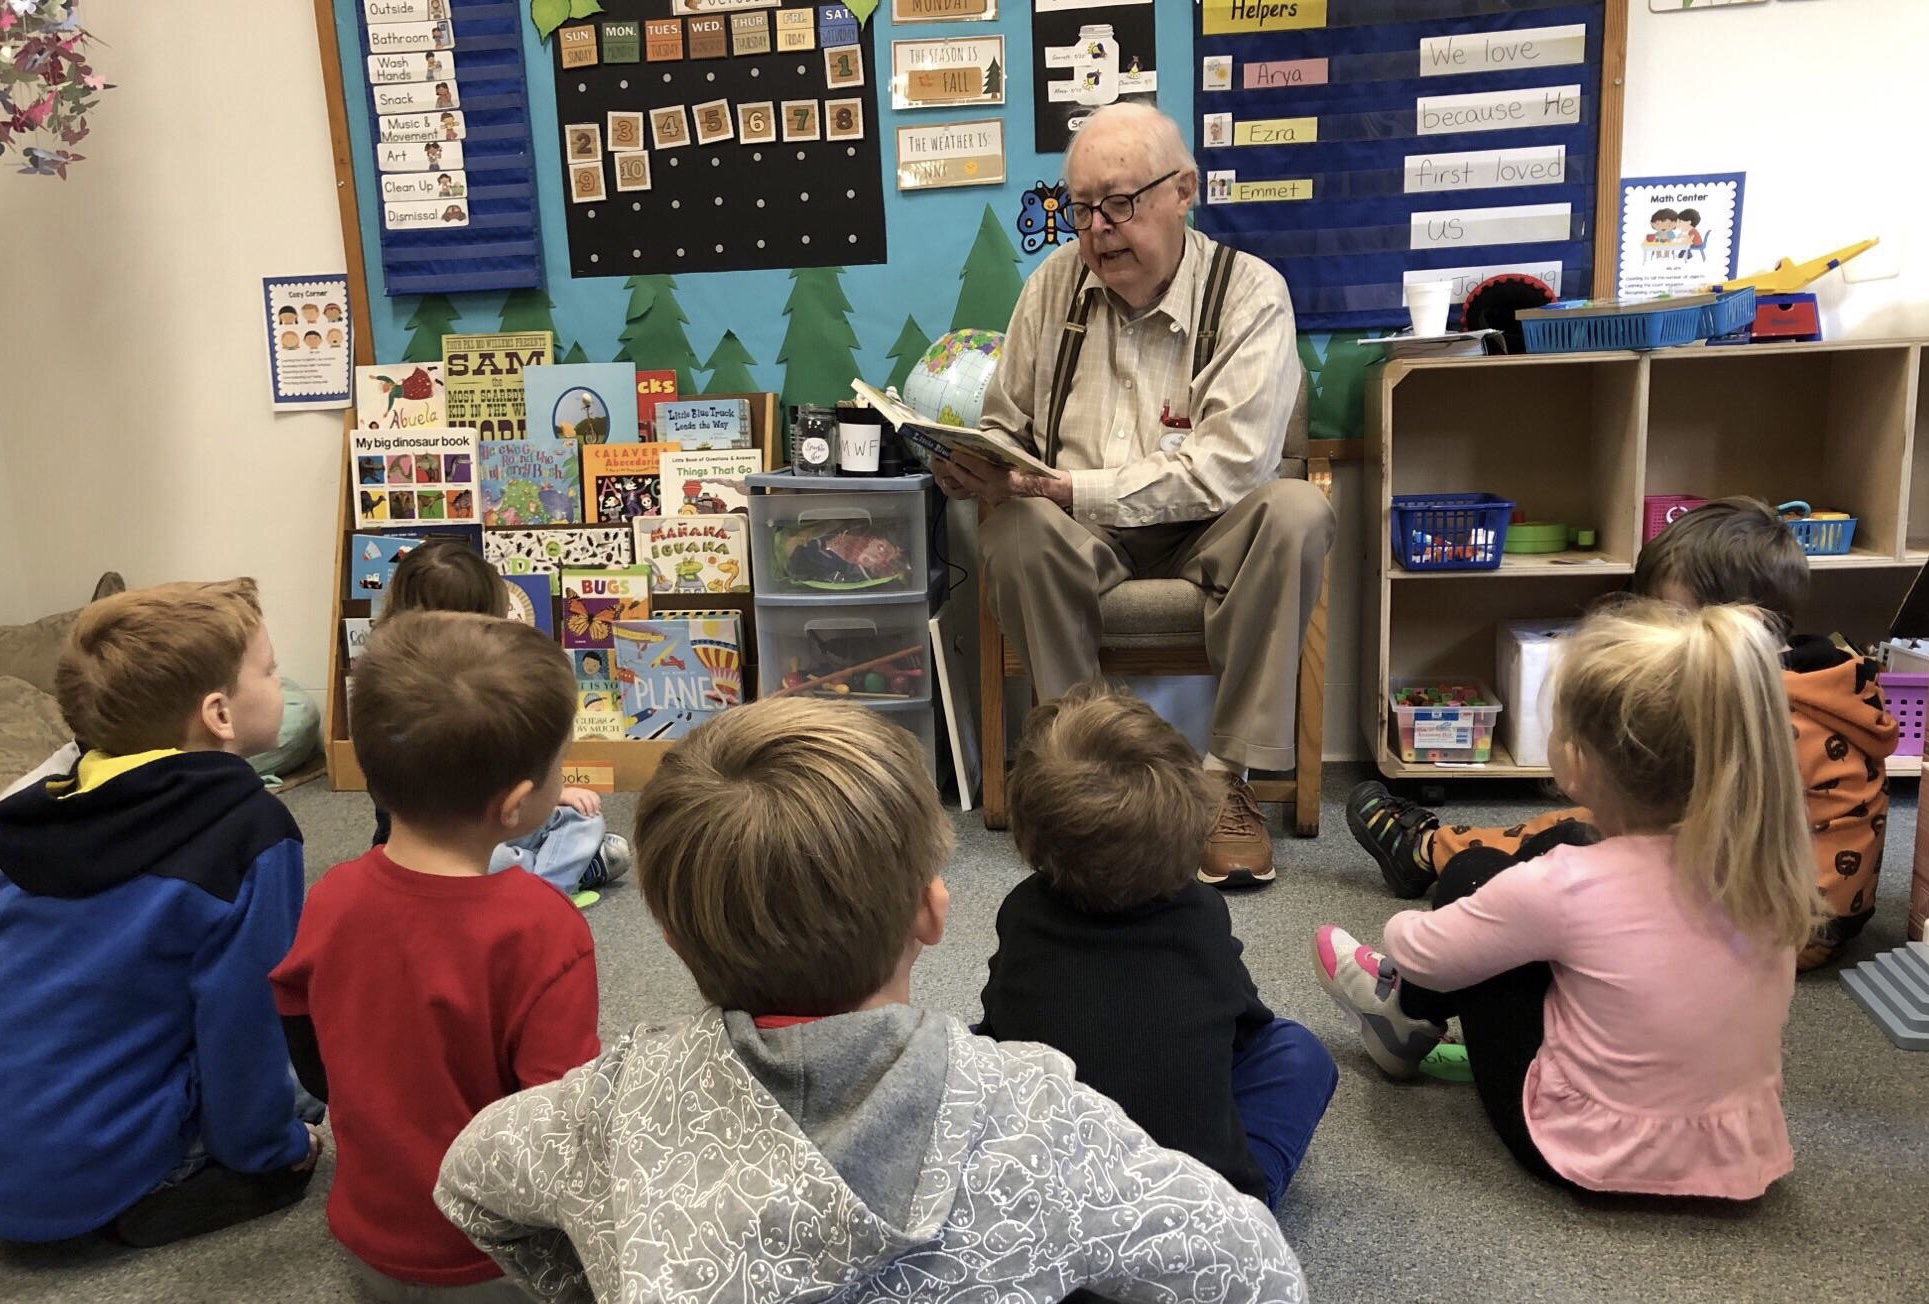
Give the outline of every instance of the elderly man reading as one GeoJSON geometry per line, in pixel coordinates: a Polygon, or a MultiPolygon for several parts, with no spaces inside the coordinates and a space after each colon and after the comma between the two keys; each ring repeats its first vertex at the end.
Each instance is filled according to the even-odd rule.
{"type": "Polygon", "coordinates": [[[1052,476],[1005,472],[963,455],[933,467],[946,494],[991,506],[981,530],[983,574],[1000,625],[1019,650],[1043,700],[1097,674],[1101,595],[1129,578],[1180,577],[1206,592],[1205,644],[1219,678],[1206,767],[1224,776],[1223,804],[1202,852],[1199,876],[1212,885],[1271,881],[1273,848],[1246,777],[1247,767],[1283,771],[1296,765],[1294,719],[1297,661],[1336,527],[1326,496],[1304,481],[1275,478],[1301,378],[1288,288],[1273,269],[1187,228],[1199,174],[1175,124],[1149,107],[1120,105],[1101,110],[1081,129],[1065,159],[1077,244],[1055,252],[1029,277],[1016,306],[999,369],[984,403],[982,425],[1041,456],[1058,471],[1052,476]]]}

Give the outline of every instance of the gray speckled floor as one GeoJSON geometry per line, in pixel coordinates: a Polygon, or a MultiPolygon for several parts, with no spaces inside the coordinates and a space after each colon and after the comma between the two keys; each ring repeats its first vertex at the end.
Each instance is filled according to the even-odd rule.
{"type": "MultiPolygon", "coordinates": [[[[1280,1218],[1319,1300],[1540,1301],[1585,1304],[1663,1300],[1673,1303],[1925,1299],[1929,1280],[1929,1056],[1896,1052],[1845,994],[1833,970],[1800,981],[1787,1038],[1786,1106],[1797,1155],[1797,1170],[1753,1208],[1576,1198],[1547,1189],[1516,1171],[1489,1133],[1469,1088],[1430,1082],[1397,1086],[1378,1077],[1310,976],[1307,941],[1314,924],[1332,920],[1370,937],[1395,906],[1346,833],[1338,804],[1359,770],[1335,766],[1328,778],[1322,838],[1283,841],[1280,882],[1231,902],[1251,970],[1273,1008],[1302,1020],[1328,1040],[1343,1070],[1339,1090],[1280,1218]]],[[[94,1242],[0,1251],[0,1300],[90,1301],[100,1304],[241,1301],[311,1304],[355,1299],[322,1219],[327,1170],[301,1206],[269,1219],[168,1249],[137,1254],[94,1242]]],[[[959,851],[947,875],[954,903],[949,939],[919,963],[916,998],[958,1015],[973,1018],[998,901],[1022,873],[1007,836],[986,833],[975,814],[958,817],[959,851]]],[[[692,1009],[696,992],[649,922],[633,886],[621,885],[588,915],[598,942],[606,1036],[647,1017],[692,1009]]],[[[288,796],[307,837],[311,877],[365,847],[371,819],[367,799],[311,785],[288,796]]],[[[1914,793],[1899,791],[1878,918],[1850,950],[1852,960],[1899,944],[1915,818],[1914,793]]],[[[1460,799],[1452,813],[1464,821],[1505,823],[1542,802],[1518,786],[1460,799]]],[[[626,825],[634,799],[612,799],[612,828],[626,825]]]]}

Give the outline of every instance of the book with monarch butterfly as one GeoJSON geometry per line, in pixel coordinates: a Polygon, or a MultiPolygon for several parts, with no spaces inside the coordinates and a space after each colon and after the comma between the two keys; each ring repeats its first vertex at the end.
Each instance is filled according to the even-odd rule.
{"type": "Polygon", "coordinates": [[[616,621],[648,618],[649,609],[650,571],[646,568],[579,570],[564,569],[561,574],[562,645],[567,649],[608,648],[614,644],[613,626],[616,621]]]}

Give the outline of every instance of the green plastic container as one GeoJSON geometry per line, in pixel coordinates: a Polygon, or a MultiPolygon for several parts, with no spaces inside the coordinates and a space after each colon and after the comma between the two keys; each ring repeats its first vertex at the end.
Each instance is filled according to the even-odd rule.
{"type": "Polygon", "coordinates": [[[1527,522],[1511,524],[1503,545],[1506,554],[1545,554],[1565,551],[1569,546],[1569,529],[1564,523],[1527,522]]]}

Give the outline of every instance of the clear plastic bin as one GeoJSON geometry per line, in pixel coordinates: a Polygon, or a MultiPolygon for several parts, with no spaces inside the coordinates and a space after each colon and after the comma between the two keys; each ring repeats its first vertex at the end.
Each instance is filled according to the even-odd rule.
{"type": "Polygon", "coordinates": [[[1396,750],[1405,763],[1484,763],[1491,759],[1496,722],[1502,709],[1497,695],[1488,685],[1475,679],[1448,681],[1419,679],[1394,679],[1389,686],[1389,704],[1393,722],[1396,750]],[[1472,688],[1482,700],[1494,705],[1466,706],[1406,706],[1398,704],[1402,689],[1460,687],[1472,688]]]}
{"type": "Polygon", "coordinates": [[[876,704],[870,707],[894,723],[905,728],[918,738],[924,755],[927,775],[935,784],[937,780],[937,738],[935,714],[932,703],[924,702],[876,704]]]}
{"type": "Polygon", "coordinates": [[[932,673],[926,607],[922,604],[847,604],[835,606],[760,607],[757,612],[760,696],[768,697],[790,692],[806,696],[847,699],[879,706],[930,701],[932,673]]]}
{"type": "Polygon", "coordinates": [[[760,597],[802,598],[830,602],[869,601],[885,597],[923,598],[929,586],[925,497],[915,486],[906,492],[763,492],[750,497],[753,588],[760,597]]]}

